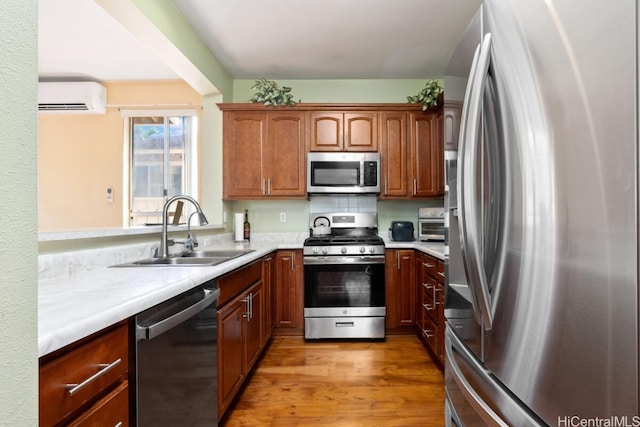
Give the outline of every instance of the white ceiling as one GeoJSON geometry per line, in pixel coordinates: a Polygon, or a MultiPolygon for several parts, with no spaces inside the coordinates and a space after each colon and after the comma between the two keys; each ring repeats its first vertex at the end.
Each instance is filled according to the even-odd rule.
{"type": "MultiPolygon", "coordinates": [[[[481,0],[172,0],[203,41],[235,79],[253,79],[263,77],[271,79],[404,79],[440,77],[461,34],[481,0]]],[[[103,81],[121,81],[177,79],[182,78],[93,0],[39,0],[39,73],[41,79],[89,79],[103,81]]]]}

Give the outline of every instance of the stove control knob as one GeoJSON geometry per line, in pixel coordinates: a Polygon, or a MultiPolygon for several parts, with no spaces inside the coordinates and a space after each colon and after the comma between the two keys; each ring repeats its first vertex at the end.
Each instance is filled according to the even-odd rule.
{"type": "Polygon", "coordinates": [[[373,254],[375,252],[375,248],[373,246],[369,248],[369,252],[373,254]]]}
{"type": "Polygon", "coordinates": [[[346,247],[342,247],[341,249],[341,253],[344,254],[346,254],[347,250],[347,249],[346,247]]]}
{"type": "Polygon", "coordinates": [[[322,249],[322,253],[324,254],[328,254],[328,247],[327,249],[326,247],[322,249]]]}
{"type": "Polygon", "coordinates": [[[361,252],[359,253],[363,253],[367,250],[366,249],[363,245],[362,247],[360,247],[359,251],[361,252]]]}
{"type": "Polygon", "coordinates": [[[316,254],[320,253],[319,252],[319,248],[318,247],[314,247],[313,249],[313,253],[316,254]]]}

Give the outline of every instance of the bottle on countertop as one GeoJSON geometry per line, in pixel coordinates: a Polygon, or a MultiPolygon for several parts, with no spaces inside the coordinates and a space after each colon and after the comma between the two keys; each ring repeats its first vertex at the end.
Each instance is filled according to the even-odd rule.
{"type": "Polygon", "coordinates": [[[244,240],[246,241],[250,241],[250,224],[248,218],[248,211],[249,210],[245,209],[244,224],[244,240]]]}

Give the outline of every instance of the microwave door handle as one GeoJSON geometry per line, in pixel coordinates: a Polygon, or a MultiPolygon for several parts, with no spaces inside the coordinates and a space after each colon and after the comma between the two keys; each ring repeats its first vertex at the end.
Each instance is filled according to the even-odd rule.
{"type": "Polygon", "coordinates": [[[364,174],[365,168],[365,161],[363,160],[360,161],[359,178],[359,183],[360,187],[364,187],[365,183],[364,184],[364,180],[365,172],[364,174]]]}

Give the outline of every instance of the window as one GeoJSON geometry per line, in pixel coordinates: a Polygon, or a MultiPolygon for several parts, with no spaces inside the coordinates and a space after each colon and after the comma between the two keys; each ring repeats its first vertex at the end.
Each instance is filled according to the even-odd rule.
{"type": "MultiPolygon", "coordinates": [[[[195,196],[197,169],[196,155],[197,117],[189,112],[168,112],[163,115],[161,111],[141,113],[129,112],[128,123],[129,145],[129,170],[130,176],[129,185],[129,226],[162,224],[162,211],[165,201],[169,198],[179,194],[195,196]]],[[[181,223],[186,222],[186,212],[181,214],[177,221],[181,223]]],[[[170,208],[175,209],[177,204],[170,208]]]]}

